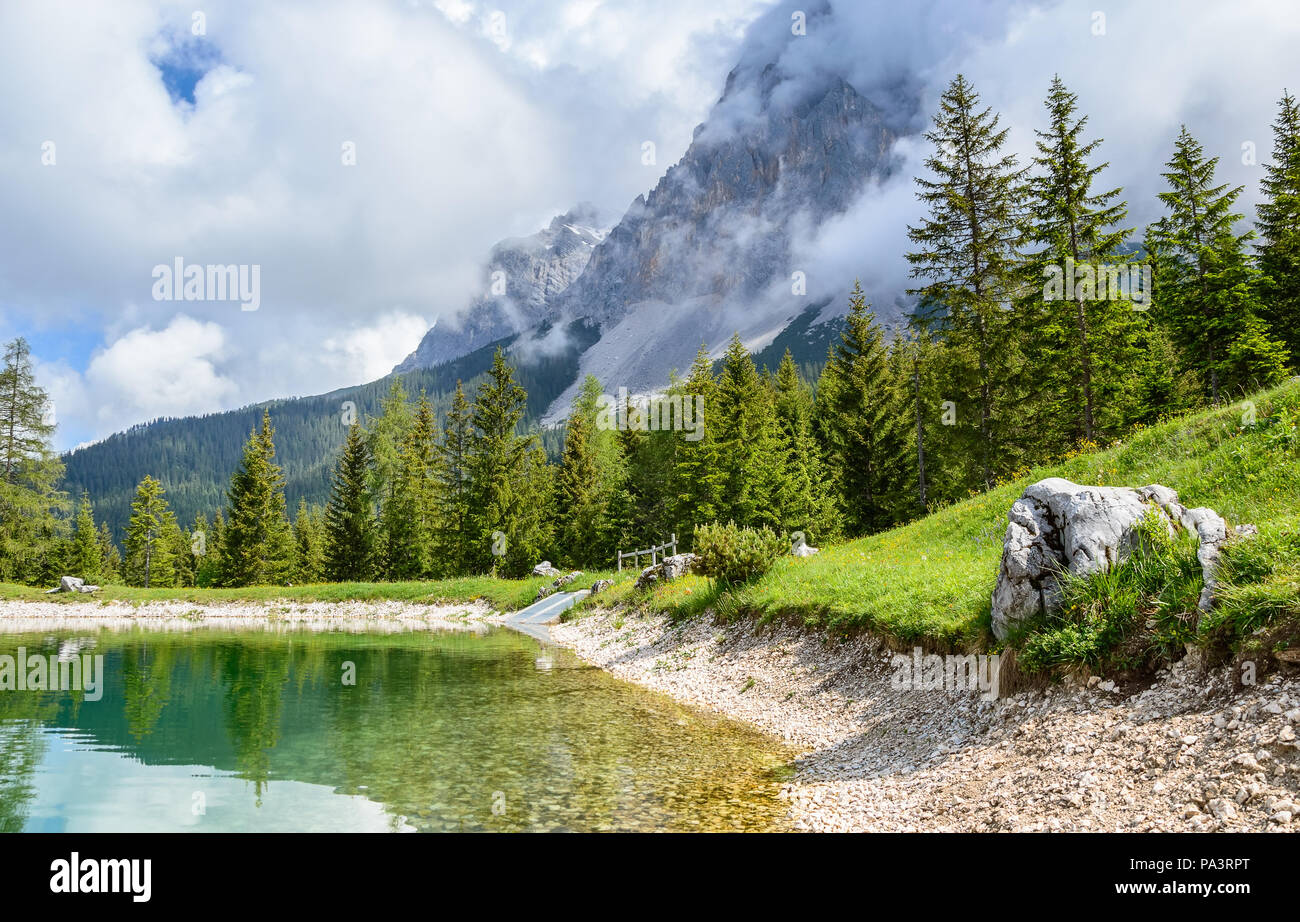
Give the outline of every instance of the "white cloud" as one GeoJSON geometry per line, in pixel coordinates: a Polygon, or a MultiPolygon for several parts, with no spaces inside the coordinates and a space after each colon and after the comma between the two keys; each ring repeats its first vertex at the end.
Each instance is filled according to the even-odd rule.
{"type": "Polygon", "coordinates": [[[73,447],[87,431],[98,437],[156,417],[199,414],[227,408],[240,394],[239,383],[218,370],[227,353],[227,337],[220,325],[178,314],[161,330],[145,326],[130,330],[91,356],[84,373],[62,361],[34,363],[37,379],[48,392],[56,414],[61,447],[73,447]]]}
{"type": "Polygon", "coordinates": [[[386,374],[415,348],[432,323],[426,318],[399,310],[395,310],[379,318],[372,324],[356,327],[343,334],[325,339],[323,360],[330,364],[349,380],[360,382],[372,380],[386,374]]]}
{"type": "Polygon", "coordinates": [[[147,327],[132,330],[92,357],[85,374],[85,385],[97,404],[97,417],[116,426],[122,419],[188,415],[219,409],[240,390],[235,381],[220,374],[215,364],[221,360],[226,344],[225,332],[217,323],[199,321],[180,313],[164,328],[156,331],[147,327]]]}

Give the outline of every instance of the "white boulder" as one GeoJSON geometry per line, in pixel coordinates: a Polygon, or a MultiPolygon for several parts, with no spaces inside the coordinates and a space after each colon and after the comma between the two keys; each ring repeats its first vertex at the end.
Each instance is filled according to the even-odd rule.
{"type": "Polygon", "coordinates": [[[1205,585],[1198,605],[1202,612],[1213,606],[1214,577],[1221,545],[1228,535],[1225,521],[1212,510],[1204,507],[1189,509],[1179,503],[1176,491],[1158,484],[1139,488],[1082,486],[1060,478],[1049,478],[1029,486],[1010,509],[998,579],[992,598],[992,625],[995,636],[1003,640],[1014,625],[1058,606],[1062,575],[1083,576],[1113,568],[1127,559],[1141,539],[1137,524],[1148,515],[1171,536],[1183,531],[1196,534],[1205,585]]]}

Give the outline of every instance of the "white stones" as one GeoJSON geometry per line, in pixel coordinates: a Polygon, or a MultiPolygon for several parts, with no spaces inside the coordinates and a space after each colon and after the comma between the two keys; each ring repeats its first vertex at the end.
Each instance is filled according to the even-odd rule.
{"type": "Polygon", "coordinates": [[[1207,805],[1209,812],[1217,819],[1221,821],[1227,821],[1237,818],[1237,809],[1231,801],[1223,798],[1213,798],[1207,805]]]}
{"type": "Polygon", "coordinates": [[[635,584],[637,589],[644,589],[660,582],[667,582],[677,579],[689,572],[695,563],[696,555],[692,553],[685,553],[666,557],[661,561],[645,568],[638,577],[635,584]]]}

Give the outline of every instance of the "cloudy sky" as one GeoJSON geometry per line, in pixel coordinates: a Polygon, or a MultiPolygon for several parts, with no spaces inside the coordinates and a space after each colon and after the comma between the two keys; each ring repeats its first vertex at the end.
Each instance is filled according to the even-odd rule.
{"type": "MultiPolygon", "coordinates": [[[[1289,3],[1237,2],[993,2],[844,3],[801,43],[775,40],[803,5],[769,0],[424,0],[62,3],[57,0],[13,0],[0,7],[0,339],[23,335],[32,343],[40,380],[55,398],[61,449],[158,416],[210,412],[276,396],[311,394],[380,377],[413,348],[430,324],[470,301],[492,242],[533,231],[581,200],[618,215],[683,153],[737,60],[781,47],[786,69],[831,67],[884,107],[916,97],[925,112],[952,74],[962,69],[1012,126],[1012,145],[1028,151],[1048,81],[1057,71],[1080,96],[1139,224],[1155,217],[1158,173],[1182,121],[1222,160],[1221,179],[1246,185],[1250,211],[1277,98],[1288,79],[1296,91],[1300,16],[1289,3]],[[260,305],[252,312],[233,301],[156,299],[156,265],[259,265],[260,305]],[[657,165],[642,164],[643,142],[656,143],[657,165]]],[[[828,274],[858,274],[886,288],[897,280],[906,224],[917,217],[910,183],[904,175],[851,202],[843,219],[808,231],[807,260],[828,274]]],[[[897,151],[903,163],[914,163],[920,150],[906,138],[897,151]]]]}

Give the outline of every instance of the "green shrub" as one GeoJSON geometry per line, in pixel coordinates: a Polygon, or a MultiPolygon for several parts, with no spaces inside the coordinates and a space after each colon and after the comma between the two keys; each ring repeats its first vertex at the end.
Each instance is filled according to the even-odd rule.
{"type": "Polygon", "coordinates": [[[739,527],[731,522],[697,526],[694,533],[693,549],[697,557],[695,568],[697,572],[727,584],[743,583],[759,577],[769,569],[777,558],[789,550],[788,542],[783,536],[768,528],[739,527]]]}

